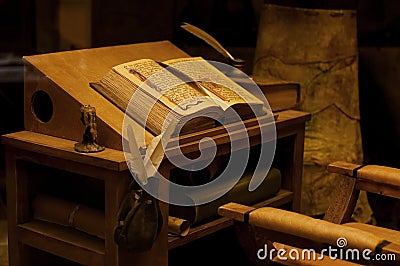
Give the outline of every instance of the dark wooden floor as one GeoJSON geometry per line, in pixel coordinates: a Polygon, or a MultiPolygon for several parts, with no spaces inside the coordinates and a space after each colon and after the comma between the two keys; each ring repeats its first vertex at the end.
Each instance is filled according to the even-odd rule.
{"type": "Polygon", "coordinates": [[[191,244],[174,249],[169,252],[169,265],[174,266],[178,266],[189,265],[193,266],[214,265],[241,265],[243,266],[252,265],[244,253],[235,234],[234,228],[227,228],[216,233],[189,243],[191,244]]]}

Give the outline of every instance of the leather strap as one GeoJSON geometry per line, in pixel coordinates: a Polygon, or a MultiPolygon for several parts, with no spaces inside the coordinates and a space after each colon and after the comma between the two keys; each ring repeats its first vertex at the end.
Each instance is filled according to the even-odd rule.
{"type": "Polygon", "coordinates": [[[357,178],[358,176],[358,170],[359,170],[365,166],[367,165],[363,164],[353,169],[353,172],[352,177],[357,178]]]}

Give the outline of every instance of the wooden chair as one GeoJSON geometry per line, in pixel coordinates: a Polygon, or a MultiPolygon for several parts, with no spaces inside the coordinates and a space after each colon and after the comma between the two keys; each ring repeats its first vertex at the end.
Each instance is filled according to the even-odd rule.
{"type": "Polygon", "coordinates": [[[264,265],[270,263],[275,263],[289,265],[355,265],[359,264],[376,265],[400,265],[400,232],[398,231],[372,225],[352,222],[351,218],[360,190],[363,190],[391,197],[400,198],[400,169],[374,165],[363,166],[344,162],[336,162],[328,165],[328,171],[340,174],[344,177],[338,182],[332,201],[323,219],[317,219],[297,213],[270,207],[254,208],[234,203],[225,204],[219,208],[219,215],[234,219],[241,243],[252,262],[258,265],[264,265]]]}

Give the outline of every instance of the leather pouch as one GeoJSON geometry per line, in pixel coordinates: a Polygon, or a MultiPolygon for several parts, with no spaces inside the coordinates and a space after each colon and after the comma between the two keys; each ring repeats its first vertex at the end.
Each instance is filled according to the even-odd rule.
{"type": "Polygon", "coordinates": [[[152,197],[145,191],[142,189],[134,189],[130,188],[128,193],[123,200],[120,207],[117,218],[117,226],[114,232],[114,238],[117,244],[131,251],[141,252],[142,251],[150,250],[161,229],[163,221],[161,212],[159,208],[158,201],[152,197]]]}

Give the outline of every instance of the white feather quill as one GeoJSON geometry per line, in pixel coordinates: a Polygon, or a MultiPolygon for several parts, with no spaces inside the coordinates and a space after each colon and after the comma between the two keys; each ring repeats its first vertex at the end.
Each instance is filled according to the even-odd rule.
{"type": "Polygon", "coordinates": [[[203,30],[195,26],[188,23],[185,23],[180,27],[192,34],[206,42],[225,57],[230,59],[231,61],[235,61],[235,58],[212,36],[203,30]]]}

